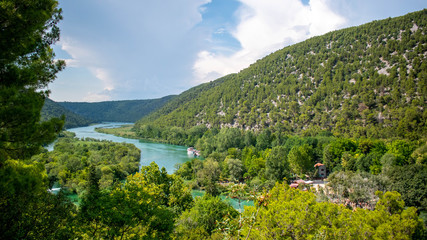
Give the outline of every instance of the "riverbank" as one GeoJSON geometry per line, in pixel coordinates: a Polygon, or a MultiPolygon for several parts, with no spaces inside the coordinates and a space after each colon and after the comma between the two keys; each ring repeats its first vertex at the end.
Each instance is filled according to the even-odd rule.
{"type": "Polygon", "coordinates": [[[127,124],[119,127],[108,128],[100,127],[95,128],[95,131],[100,133],[109,134],[119,137],[134,139],[140,139],[136,136],[135,132],[132,131],[133,125],[134,124],[127,124]]]}
{"type": "Polygon", "coordinates": [[[182,164],[192,159],[194,157],[187,155],[187,148],[182,146],[159,143],[120,136],[116,136],[111,134],[101,133],[95,129],[114,129],[126,126],[128,130],[132,125],[128,123],[103,123],[101,124],[93,125],[86,127],[74,128],[67,130],[75,133],[77,138],[91,138],[116,142],[124,142],[133,144],[141,150],[140,166],[148,166],[151,162],[155,162],[160,168],[165,167],[166,171],[170,174],[175,172],[177,164],[182,164]]]}
{"type": "Polygon", "coordinates": [[[161,139],[145,138],[138,137],[134,131],[132,131],[132,129],[134,125],[132,124],[126,124],[126,125],[110,128],[99,127],[95,128],[95,132],[113,135],[117,137],[120,137],[145,141],[156,143],[164,144],[168,144],[189,147],[185,145],[175,144],[169,142],[161,139]]]}

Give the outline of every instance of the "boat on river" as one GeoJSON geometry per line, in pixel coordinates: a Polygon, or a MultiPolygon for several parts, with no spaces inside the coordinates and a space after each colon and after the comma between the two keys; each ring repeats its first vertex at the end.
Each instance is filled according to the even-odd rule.
{"type": "Polygon", "coordinates": [[[188,155],[192,155],[192,156],[196,157],[200,156],[200,151],[193,148],[194,147],[190,147],[188,148],[187,149],[187,153],[188,155]]]}

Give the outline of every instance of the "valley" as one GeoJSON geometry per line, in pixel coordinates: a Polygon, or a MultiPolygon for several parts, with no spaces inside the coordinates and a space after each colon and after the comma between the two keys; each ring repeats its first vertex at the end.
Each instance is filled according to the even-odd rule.
{"type": "MultiPolygon", "coordinates": [[[[68,62],[75,71],[82,63],[90,65],[92,61],[73,61],[76,54],[56,59],[51,45],[59,40],[58,22],[63,19],[56,0],[18,2],[7,0],[0,4],[2,38],[0,47],[0,239],[425,239],[427,235],[427,35],[427,9],[326,33],[277,50],[235,73],[187,89],[180,94],[151,99],[91,102],[57,102],[50,99],[48,86],[68,62]],[[202,155],[196,158],[188,148],[195,150],[202,155]],[[79,200],[77,204],[69,199],[70,194],[79,200]],[[50,190],[54,185],[59,191],[54,193],[50,190]]],[[[125,88],[114,83],[115,79],[125,76],[127,72],[115,75],[102,66],[102,60],[100,65],[81,72],[82,79],[90,73],[95,75],[104,88],[97,93],[87,91],[94,99],[120,95],[125,88]]],[[[170,60],[160,58],[164,73],[169,79],[175,80],[170,60]]],[[[156,84],[145,79],[140,82],[144,89],[156,84]]],[[[206,10],[210,3],[197,11],[202,17],[206,10]]],[[[64,44],[58,54],[71,49],[64,44]]],[[[134,80],[129,78],[122,83],[125,87],[134,80]]],[[[160,91],[170,86],[158,86],[160,91]]]]}

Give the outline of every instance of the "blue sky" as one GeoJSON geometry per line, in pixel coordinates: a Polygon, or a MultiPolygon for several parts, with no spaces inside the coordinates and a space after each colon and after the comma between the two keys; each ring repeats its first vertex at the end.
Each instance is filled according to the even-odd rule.
{"type": "Polygon", "coordinates": [[[59,0],[64,19],[60,24],[61,32],[61,39],[54,47],[57,58],[66,60],[67,68],[58,75],[56,80],[49,85],[52,99],[56,101],[97,101],[157,98],[172,94],[178,94],[201,83],[214,80],[229,73],[238,72],[268,54],[284,47],[327,32],[390,17],[395,17],[427,8],[426,0],[239,0],[59,0]]]}

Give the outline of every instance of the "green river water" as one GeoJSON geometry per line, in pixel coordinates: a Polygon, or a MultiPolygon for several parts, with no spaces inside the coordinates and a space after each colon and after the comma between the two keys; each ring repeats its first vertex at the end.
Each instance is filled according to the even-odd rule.
{"type": "MultiPolygon", "coordinates": [[[[94,128],[113,128],[121,126],[128,123],[103,123],[85,127],[73,128],[67,130],[67,131],[74,132],[78,138],[91,138],[103,140],[109,140],[115,142],[124,142],[133,144],[141,150],[140,166],[146,166],[154,161],[160,168],[164,167],[170,175],[176,170],[176,165],[186,162],[195,157],[187,154],[187,147],[167,144],[149,142],[140,140],[118,137],[113,135],[96,132],[94,128]]],[[[243,206],[253,206],[253,201],[239,201],[235,199],[231,199],[221,195],[222,200],[229,202],[236,210],[242,211],[243,206]]],[[[194,190],[192,193],[193,197],[202,196],[205,192],[194,190]]]]}

